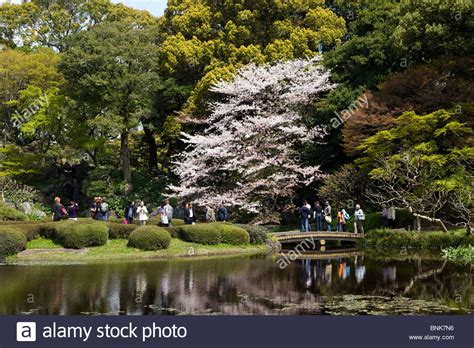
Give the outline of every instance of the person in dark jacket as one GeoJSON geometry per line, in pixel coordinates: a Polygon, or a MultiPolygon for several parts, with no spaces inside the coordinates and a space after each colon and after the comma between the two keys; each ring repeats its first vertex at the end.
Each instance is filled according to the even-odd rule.
{"type": "Polygon", "coordinates": [[[130,202],[129,202],[124,209],[124,217],[128,224],[132,224],[135,217],[137,213],[137,209],[136,205],[134,201],[130,202]]]}
{"type": "Polygon", "coordinates": [[[315,204],[314,207],[313,212],[315,223],[316,231],[321,233],[322,229],[323,209],[323,208],[317,200],[315,204]]]}
{"type": "Polygon", "coordinates": [[[63,218],[61,217],[67,214],[67,213],[64,207],[61,203],[61,199],[58,197],[55,198],[55,203],[52,208],[53,212],[52,220],[55,221],[59,221],[63,218]]]}
{"type": "Polygon", "coordinates": [[[196,220],[196,217],[193,209],[193,205],[192,203],[188,203],[184,211],[184,220],[186,224],[194,224],[196,220]]]}
{"type": "Polygon", "coordinates": [[[219,205],[218,214],[218,221],[226,222],[228,219],[228,212],[226,207],[222,204],[219,205]]]}
{"type": "Polygon", "coordinates": [[[77,203],[71,200],[68,206],[67,210],[69,219],[73,220],[77,220],[77,218],[79,207],[77,203]]]}
{"type": "Polygon", "coordinates": [[[303,206],[300,208],[299,212],[299,216],[301,224],[301,232],[308,232],[309,230],[309,219],[311,212],[311,211],[308,207],[308,203],[306,200],[303,202],[303,206]]]}

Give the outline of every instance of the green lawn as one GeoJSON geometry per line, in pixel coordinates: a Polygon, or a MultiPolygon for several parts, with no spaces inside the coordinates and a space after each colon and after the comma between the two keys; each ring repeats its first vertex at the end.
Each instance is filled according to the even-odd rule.
{"type": "Polygon", "coordinates": [[[243,254],[257,254],[266,253],[269,248],[265,245],[253,245],[235,246],[226,244],[212,245],[203,245],[185,242],[178,239],[173,238],[168,249],[157,251],[144,251],[137,249],[127,247],[127,240],[120,239],[116,240],[109,240],[107,244],[103,246],[87,248],[81,250],[63,249],[49,240],[40,238],[29,242],[26,251],[14,256],[8,257],[6,261],[12,263],[38,261],[47,262],[51,261],[80,262],[118,260],[152,259],[157,258],[178,258],[234,255],[243,254]]]}

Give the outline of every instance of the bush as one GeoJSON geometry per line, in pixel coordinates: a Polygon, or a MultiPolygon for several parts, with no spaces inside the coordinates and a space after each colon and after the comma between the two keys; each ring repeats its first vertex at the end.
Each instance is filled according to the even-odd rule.
{"type": "MultiPolygon", "coordinates": [[[[373,230],[380,229],[382,226],[381,217],[380,213],[376,212],[372,213],[366,213],[365,215],[365,219],[363,223],[364,231],[366,233],[373,230]]],[[[354,218],[353,211],[350,218],[347,222],[346,227],[349,232],[353,232],[354,230],[354,218]]],[[[332,225],[332,229],[335,230],[336,222],[337,224],[337,219],[333,217],[332,225]]],[[[324,226],[324,221],[323,224],[324,226]]]]}
{"type": "Polygon", "coordinates": [[[244,229],[248,232],[250,239],[250,243],[253,244],[263,244],[267,242],[268,238],[267,229],[261,226],[253,225],[235,225],[244,229]]]}
{"type": "Polygon", "coordinates": [[[221,242],[234,245],[239,245],[248,244],[250,241],[249,233],[244,229],[240,227],[230,224],[216,224],[216,227],[221,234],[221,242]]]}
{"type": "Polygon", "coordinates": [[[414,218],[412,214],[408,210],[404,209],[405,210],[396,210],[395,221],[396,227],[400,228],[404,228],[408,230],[411,226],[412,228],[414,224],[414,218]]]}
{"type": "Polygon", "coordinates": [[[138,228],[131,233],[128,244],[129,247],[134,247],[143,250],[156,251],[154,250],[166,249],[168,248],[171,240],[171,236],[167,231],[162,228],[154,226],[144,226],[138,228]]]}
{"type": "Polygon", "coordinates": [[[79,249],[86,247],[105,245],[107,243],[108,237],[109,229],[106,223],[91,220],[79,222],[80,221],[73,221],[69,220],[69,221],[60,222],[56,223],[56,227],[57,235],[55,241],[67,248],[79,249]]]}
{"type": "Polygon", "coordinates": [[[137,226],[133,224],[113,223],[109,222],[108,224],[109,230],[109,238],[112,239],[128,239],[132,231],[133,232],[137,227],[137,226]]]}
{"type": "Polygon", "coordinates": [[[29,224],[18,224],[14,226],[19,229],[24,234],[28,241],[34,240],[35,239],[40,235],[41,223],[33,223],[29,224]]]}
{"type": "Polygon", "coordinates": [[[27,240],[24,234],[18,229],[15,227],[0,226],[0,256],[5,256],[17,254],[19,252],[26,249],[27,240]]]}
{"type": "Polygon", "coordinates": [[[173,218],[172,221],[172,226],[175,227],[184,226],[185,224],[184,220],[182,219],[177,219],[173,218]]]}
{"type": "Polygon", "coordinates": [[[179,236],[179,231],[178,227],[162,227],[169,232],[172,238],[178,238],[179,236]]]}
{"type": "MultiPolygon", "coordinates": [[[[146,225],[148,225],[157,226],[161,224],[161,219],[158,217],[155,218],[151,217],[146,221],[146,225]]],[[[140,222],[137,217],[137,219],[134,219],[133,222],[134,225],[140,226],[140,222]]]]}
{"type": "Polygon", "coordinates": [[[423,232],[413,232],[386,230],[374,230],[367,233],[362,243],[366,246],[377,249],[398,248],[433,249],[440,250],[444,248],[451,247],[466,246],[474,243],[474,236],[466,236],[465,231],[451,231],[447,233],[439,231],[423,232]]]}
{"type": "Polygon", "coordinates": [[[52,239],[56,234],[55,224],[50,222],[51,223],[34,222],[29,221],[25,222],[13,222],[7,225],[0,225],[1,226],[9,227],[13,227],[23,233],[29,242],[30,241],[35,239],[40,235],[46,237],[44,238],[52,239]]]}
{"type": "Polygon", "coordinates": [[[56,239],[57,237],[57,230],[56,228],[58,223],[56,222],[48,222],[50,223],[46,223],[38,225],[38,231],[39,235],[47,239],[56,239]]]}
{"type": "Polygon", "coordinates": [[[201,244],[213,245],[221,243],[221,235],[219,231],[214,224],[197,224],[195,225],[187,225],[179,226],[178,229],[179,238],[185,241],[190,242],[201,244]]]}
{"type": "Polygon", "coordinates": [[[3,203],[0,203],[0,220],[7,221],[25,221],[27,220],[27,216],[23,213],[19,211],[12,207],[8,206],[3,203]]]}

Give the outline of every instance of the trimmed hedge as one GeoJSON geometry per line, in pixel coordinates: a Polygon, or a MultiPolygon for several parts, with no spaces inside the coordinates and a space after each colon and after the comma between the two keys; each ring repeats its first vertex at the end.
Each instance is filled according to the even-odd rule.
{"type": "Polygon", "coordinates": [[[136,229],[131,233],[129,239],[128,246],[136,248],[143,250],[152,251],[164,249],[168,248],[171,240],[171,236],[167,231],[162,228],[155,226],[144,226],[136,229]]]}
{"type": "Polygon", "coordinates": [[[172,238],[178,238],[179,236],[179,228],[177,227],[162,227],[169,232],[172,238]]]}
{"type": "Polygon", "coordinates": [[[55,223],[46,223],[38,222],[26,221],[20,223],[16,222],[6,225],[0,225],[1,226],[9,227],[13,227],[23,233],[29,242],[30,241],[35,239],[40,235],[46,238],[51,239],[56,236],[56,232],[55,223]]]}
{"type": "Polygon", "coordinates": [[[199,243],[197,244],[213,245],[221,243],[221,234],[217,228],[212,224],[198,224],[194,225],[185,225],[177,227],[179,238],[188,242],[199,243]]]}
{"type": "Polygon", "coordinates": [[[112,239],[128,239],[130,235],[134,230],[138,228],[137,226],[133,224],[113,223],[108,223],[109,231],[109,238],[112,239]]]}
{"type": "Polygon", "coordinates": [[[46,223],[38,225],[38,227],[39,235],[47,239],[56,239],[57,237],[57,230],[56,228],[58,224],[58,222],[48,222],[50,223],[46,223]]]}
{"type": "Polygon", "coordinates": [[[28,241],[30,241],[36,239],[40,234],[41,224],[39,223],[33,223],[29,224],[18,224],[14,226],[19,229],[24,234],[28,241]]]}
{"type": "Polygon", "coordinates": [[[27,240],[25,236],[22,231],[14,227],[0,226],[0,256],[7,256],[16,254],[21,251],[26,249],[27,244],[27,240]]]}
{"type": "Polygon", "coordinates": [[[268,240],[268,231],[265,227],[255,225],[237,224],[236,226],[240,227],[247,231],[249,235],[250,239],[250,244],[256,245],[259,244],[265,244],[268,240]]]}
{"type": "Polygon", "coordinates": [[[216,224],[216,227],[221,234],[221,242],[226,244],[237,245],[249,244],[250,240],[249,233],[244,229],[240,227],[230,224],[216,224]]]}
{"type": "Polygon", "coordinates": [[[25,221],[28,219],[26,214],[25,214],[14,208],[6,205],[4,203],[0,203],[0,220],[7,221],[25,221]]]}
{"type": "MultiPolygon", "coordinates": [[[[146,225],[158,226],[161,222],[160,218],[158,217],[154,218],[150,217],[146,222],[146,225]]],[[[134,225],[140,226],[140,222],[137,217],[137,219],[134,219],[133,222],[134,225]]]]}
{"type": "Polygon", "coordinates": [[[409,248],[420,249],[424,248],[440,250],[444,248],[461,246],[474,245],[474,235],[467,236],[464,230],[445,232],[438,231],[432,232],[414,232],[385,230],[373,230],[366,234],[365,238],[363,239],[362,244],[366,246],[378,249],[401,248],[409,248]]]}
{"type": "Polygon", "coordinates": [[[104,245],[107,243],[109,232],[109,228],[106,223],[102,222],[89,220],[85,221],[75,221],[67,220],[65,221],[56,223],[56,236],[55,241],[62,245],[66,248],[79,249],[87,247],[104,245]]]}
{"type": "Polygon", "coordinates": [[[185,223],[183,219],[177,219],[173,218],[172,221],[172,225],[173,227],[177,227],[185,225],[185,223]]]}

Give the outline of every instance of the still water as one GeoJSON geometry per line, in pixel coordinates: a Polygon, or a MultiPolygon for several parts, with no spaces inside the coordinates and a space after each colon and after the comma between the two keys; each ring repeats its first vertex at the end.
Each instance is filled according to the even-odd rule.
{"type": "Polygon", "coordinates": [[[196,260],[152,261],[143,262],[71,265],[0,265],[0,314],[112,314],[135,315],[220,314],[230,315],[247,314],[289,315],[300,314],[336,315],[367,314],[371,315],[394,314],[465,314],[474,312],[474,300],[473,271],[470,265],[465,266],[448,263],[435,255],[391,258],[387,256],[359,254],[342,257],[296,260],[282,270],[277,257],[262,256],[196,260]]]}

